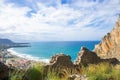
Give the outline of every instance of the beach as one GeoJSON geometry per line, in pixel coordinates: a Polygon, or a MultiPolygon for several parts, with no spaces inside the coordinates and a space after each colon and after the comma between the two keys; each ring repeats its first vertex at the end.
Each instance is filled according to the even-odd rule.
{"type": "Polygon", "coordinates": [[[41,59],[38,57],[34,57],[34,56],[23,53],[19,53],[13,50],[13,48],[6,50],[12,55],[16,56],[20,58],[25,58],[23,59],[31,60],[35,61],[48,63],[49,61],[49,59],[41,59]]]}
{"type": "Polygon", "coordinates": [[[16,52],[11,49],[7,49],[5,50],[4,50],[0,52],[1,54],[0,53],[0,58],[1,62],[7,65],[8,66],[20,69],[27,69],[35,63],[45,64],[49,62],[50,61],[44,60],[39,60],[38,58],[30,56],[31,55],[21,54],[16,52]]]}

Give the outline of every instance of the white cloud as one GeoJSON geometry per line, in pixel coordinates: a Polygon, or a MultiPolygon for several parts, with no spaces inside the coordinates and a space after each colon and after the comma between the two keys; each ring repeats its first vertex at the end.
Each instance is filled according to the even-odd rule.
{"type": "Polygon", "coordinates": [[[9,38],[16,40],[25,40],[38,41],[43,40],[41,41],[52,40],[98,40],[102,38],[104,34],[111,30],[114,24],[117,19],[117,14],[120,13],[120,5],[119,0],[117,0],[114,2],[106,0],[106,1],[100,3],[99,0],[97,0],[95,3],[93,0],[89,1],[88,0],[80,1],[82,0],[77,0],[72,3],[68,4],[64,4],[64,5],[60,3],[60,0],[59,0],[54,3],[58,5],[57,6],[53,6],[53,1],[45,3],[46,2],[34,2],[31,0],[31,5],[35,5],[36,5],[35,10],[38,10],[34,13],[33,14],[32,12],[30,17],[26,16],[34,9],[27,6],[18,7],[15,3],[4,3],[3,0],[0,0],[0,37],[4,37],[9,38]]]}

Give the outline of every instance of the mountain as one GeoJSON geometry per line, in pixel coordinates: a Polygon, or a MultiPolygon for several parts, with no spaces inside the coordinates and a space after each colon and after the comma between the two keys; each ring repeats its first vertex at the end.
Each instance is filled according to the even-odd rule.
{"type": "Polygon", "coordinates": [[[110,33],[107,33],[107,35],[105,35],[101,42],[97,45],[95,46],[94,51],[94,52],[98,53],[96,54],[102,58],[118,58],[116,59],[120,60],[120,17],[119,17],[117,22],[116,22],[115,26],[110,33]]]}
{"type": "Polygon", "coordinates": [[[8,39],[0,39],[0,44],[14,44],[14,42],[8,39]]]}
{"type": "Polygon", "coordinates": [[[16,43],[8,39],[0,39],[0,49],[6,49],[14,47],[30,47],[30,44],[28,43],[16,43]]]}

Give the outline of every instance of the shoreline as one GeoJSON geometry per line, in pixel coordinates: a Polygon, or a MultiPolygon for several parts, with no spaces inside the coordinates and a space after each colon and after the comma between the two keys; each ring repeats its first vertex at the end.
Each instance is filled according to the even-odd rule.
{"type": "Polygon", "coordinates": [[[1,52],[0,53],[0,61],[6,65],[10,67],[22,69],[27,69],[37,63],[42,64],[40,65],[45,65],[49,63],[49,59],[40,59],[36,57],[33,57],[30,55],[18,53],[13,50],[13,48],[9,49],[5,49],[1,52]]]}
{"type": "Polygon", "coordinates": [[[9,48],[11,49],[7,49],[8,53],[19,58],[21,58],[32,61],[40,62],[45,63],[49,63],[49,59],[40,59],[39,57],[35,57],[31,55],[22,53],[19,53],[13,50],[13,48],[9,48]]]}

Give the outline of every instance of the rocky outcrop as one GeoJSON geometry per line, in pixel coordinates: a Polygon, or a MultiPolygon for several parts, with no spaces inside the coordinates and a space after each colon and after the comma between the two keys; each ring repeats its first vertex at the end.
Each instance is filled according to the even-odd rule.
{"type": "Polygon", "coordinates": [[[118,20],[116,23],[114,28],[113,29],[110,33],[107,33],[107,35],[105,35],[101,42],[97,45],[95,47],[94,52],[96,52],[98,56],[100,56],[102,58],[118,58],[116,59],[120,60],[120,16],[118,20]]]}
{"type": "Polygon", "coordinates": [[[82,47],[79,53],[78,52],[78,56],[75,62],[76,65],[79,65],[81,63],[87,63],[90,64],[88,63],[95,64],[96,64],[100,62],[101,60],[97,55],[97,54],[89,50],[85,47],[82,47]]]}
{"type": "Polygon", "coordinates": [[[50,61],[49,64],[46,65],[44,70],[45,76],[49,71],[53,71],[53,69],[56,73],[57,71],[58,76],[61,78],[65,77],[67,73],[66,72],[65,70],[67,69],[71,71],[73,68],[74,70],[74,66],[71,60],[71,57],[68,55],[63,54],[60,54],[52,56],[50,61]]]}
{"type": "Polygon", "coordinates": [[[57,54],[59,55],[52,56],[51,61],[50,59],[50,64],[49,65],[53,66],[51,67],[55,67],[59,66],[60,68],[60,66],[65,67],[73,67],[73,62],[72,64],[71,57],[69,55],[61,54],[57,54]]]}
{"type": "Polygon", "coordinates": [[[91,51],[85,47],[81,47],[81,49],[79,53],[78,52],[78,56],[74,64],[73,63],[71,60],[71,57],[69,55],[61,54],[56,55],[52,56],[52,57],[48,65],[47,64],[47,68],[48,66],[52,68],[58,68],[56,67],[62,68],[60,67],[65,68],[74,68],[77,66],[75,65],[84,64],[97,64],[101,62],[107,62],[111,64],[117,64],[120,62],[115,58],[103,59],[98,56],[97,55],[95,52],[91,51]]]}
{"type": "Polygon", "coordinates": [[[118,64],[119,62],[116,58],[102,59],[99,57],[98,57],[96,53],[91,51],[88,49],[84,47],[82,47],[75,62],[75,65],[84,64],[97,64],[101,62],[107,62],[111,64],[118,64]]]}
{"type": "Polygon", "coordinates": [[[111,58],[107,59],[101,59],[101,62],[105,62],[115,65],[120,63],[118,59],[114,58],[111,58]]]}

